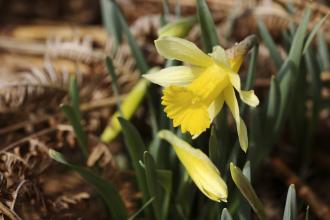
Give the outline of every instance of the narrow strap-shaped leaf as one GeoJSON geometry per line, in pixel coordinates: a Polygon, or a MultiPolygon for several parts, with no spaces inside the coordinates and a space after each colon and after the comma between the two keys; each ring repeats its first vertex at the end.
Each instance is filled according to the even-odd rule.
{"type": "Polygon", "coordinates": [[[71,106],[67,105],[62,105],[61,108],[65,115],[69,121],[74,130],[75,135],[77,139],[78,143],[85,158],[87,158],[88,154],[87,144],[88,144],[87,134],[85,132],[82,125],[81,124],[79,117],[76,113],[76,111],[71,106]]]}
{"type": "Polygon", "coordinates": [[[132,163],[133,168],[135,172],[139,189],[142,191],[143,195],[143,200],[145,204],[150,198],[145,176],[145,172],[141,166],[140,165],[139,161],[143,161],[143,155],[145,150],[145,146],[140,135],[138,131],[130,122],[123,118],[119,117],[118,119],[122,128],[124,137],[125,144],[128,150],[132,163]]]}
{"type": "Polygon", "coordinates": [[[219,44],[218,36],[216,30],[214,22],[212,16],[205,0],[196,0],[197,5],[198,17],[201,29],[203,42],[204,44],[205,49],[208,53],[212,52],[213,47],[219,44]]]}
{"type": "Polygon", "coordinates": [[[221,220],[233,220],[232,216],[231,215],[228,211],[227,208],[224,208],[222,211],[221,216],[221,220]]]}
{"type": "Polygon", "coordinates": [[[162,203],[162,209],[161,213],[164,220],[168,218],[167,217],[169,212],[170,202],[172,190],[172,182],[173,176],[172,171],[168,170],[165,170],[157,169],[157,178],[159,182],[160,186],[162,186],[164,190],[164,193],[162,203]]]}
{"type": "Polygon", "coordinates": [[[77,80],[75,76],[71,75],[70,78],[70,89],[69,87],[70,99],[71,105],[74,110],[76,115],[80,122],[81,119],[81,116],[79,106],[80,103],[79,98],[79,92],[77,80]]]}
{"type": "Polygon", "coordinates": [[[271,36],[266,27],[264,23],[260,18],[257,19],[257,23],[259,30],[260,34],[264,42],[268,49],[277,69],[279,69],[281,66],[283,62],[283,61],[279,52],[274,41],[271,36]]]}
{"type": "Polygon", "coordinates": [[[118,220],[127,220],[127,211],[121,198],[118,192],[114,186],[109,182],[103,179],[89,170],[85,168],[67,162],[63,155],[58,152],[53,150],[49,150],[49,156],[58,162],[73,170],[77,172],[90,184],[95,188],[104,201],[106,205],[108,210],[112,215],[113,219],[118,220]]]}
{"type": "Polygon", "coordinates": [[[119,96],[119,88],[117,82],[117,77],[115,69],[111,58],[110,57],[106,57],[106,64],[108,72],[112,80],[112,88],[115,96],[117,107],[117,109],[121,116],[123,116],[121,110],[121,108],[119,96]]]}
{"type": "Polygon", "coordinates": [[[326,70],[330,68],[330,61],[329,63],[330,57],[330,52],[326,41],[322,32],[319,32],[317,40],[318,40],[318,51],[320,55],[320,59],[322,68],[322,70],[326,70]]]}
{"type": "Polygon", "coordinates": [[[305,43],[303,51],[303,54],[306,53],[307,50],[312,42],[313,39],[321,27],[324,22],[325,22],[329,15],[328,13],[327,15],[322,18],[314,27],[308,37],[305,43]]]}
{"type": "MultiPolygon", "coordinates": [[[[257,60],[258,52],[259,45],[255,45],[253,48],[251,56],[249,63],[248,71],[247,76],[244,87],[244,90],[250,90],[253,88],[254,84],[256,69],[257,60]]],[[[246,108],[246,104],[242,102],[241,101],[240,108],[240,114],[243,115],[244,115],[246,108]]]]}
{"type": "MultiPolygon", "coordinates": [[[[251,218],[251,209],[247,201],[246,200],[244,201],[241,200],[239,208],[239,219],[242,220],[250,220],[251,218]]],[[[250,161],[247,161],[244,166],[242,172],[245,177],[246,177],[249,182],[251,182],[251,166],[250,161]]]]}
{"type": "Polygon", "coordinates": [[[280,89],[278,81],[276,77],[274,75],[271,79],[270,91],[268,96],[268,100],[266,114],[266,123],[265,127],[267,132],[268,132],[268,139],[270,142],[273,138],[274,134],[274,129],[273,131],[274,125],[274,124],[276,121],[278,114],[278,107],[280,103],[281,97],[280,89]]]}
{"type": "Polygon", "coordinates": [[[140,74],[143,74],[147,72],[149,68],[142,52],[140,48],[132,34],[128,25],[120,9],[116,3],[112,0],[112,1],[117,12],[117,15],[121,25],[122,30],[126,37],[134,58],[135,58],[136,64],[140,72],[140,74]]]}
{"type": "Polygon", "coordinates": [[[155,198],[153,197],[149,199],[141,208],[128,218],[128,220],[134,220],[139,214],[143,212],[143,210],[147,207],[153,202],[155,198]]]}
{"type": "Polygon", "coordinates": [[[252,186],[248,180],[243,174],[239,168],[237,167],[232,163],[231,162],[230,167],[231,175],[234,182],[237,187],[245,198],[249,203],[252,208],[257,215],[260,220],[265,220],[266,218],[265,211],[261,201],[260,200],[257,196],[252,186]]]}
{"type": "Polygon", "coordinates": [[[297,218],[297,207],[296,194],[294,185],[292,183],[289,188],[288,190],[285,207],[283,218],[283,220],[296,220],[297,218]]]}
{"type": "Polygon", "coordinates": [[[310,209],[308,205],[306,209],[305,220],[310,220],[310,209]]]}
{"type": "Polygon", "coordinates": [[[307,30],[308,23],[311,13],[311,9],[308,7],[296,32],[294,37],[290,51],[288,56],[288,60],[290,61],[292,67],[289,72],[284,75],[280,82],[281,98],[281,102],[279,106],[279,115],[275,124],[275,131],[276,135],[281,129],[288,114],[288,112],[290,101],[293,97],[292,95],[292,91],[295,91],[297,78],[299,75],[298,68],[299,68],[302,56],[302,51],[304,44],[305,35],[307,30]]]}
{"type": "Polygon", "coordinates": [[[155,162],[149,152],[145,151],[144,154],[144,158],[145,170],[146,180],[149,192],[150,197],[154,197],[155,199],[152,205],[156,220],[162,220],[163,216],[161,214],[162,210],[161,205],[161,201],[162,197],[158,182],[157,181],[157,175],[155,162]]]}
{"type": "Polygon", "coordinates": [[[114,51],[117,49],[121,42],[122,31],[121,27],[120,22],[118,19],[116,8],[114,7],[114,3],[110,0],[100,0],[102,19],[103,25],[108,33],[111,34],[113,42],[114,42],[114,51]]]}

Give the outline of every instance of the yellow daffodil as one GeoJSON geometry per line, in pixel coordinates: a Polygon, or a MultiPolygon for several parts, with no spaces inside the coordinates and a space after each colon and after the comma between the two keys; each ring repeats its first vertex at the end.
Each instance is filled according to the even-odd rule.
{"type": "Polygon", "coordinates": [[[237,73],[243,61],[245,55],[250,48],[254,38],[248,38],[233,48],[226,51],[221,47],[217,46],[213,48],[213,52],[207,55],[203,52],[194,44],[184,39],[173,37],[162,37],[155,41],[155,44],[158,52],[167,59],[174,59],[182,61],[189,65],[169,67],[154,73],[144,75],[144,77],[153,82],[164,87],[162,101],[168,117],[173,120],[174,127],[181,126],[182,132],[187,132],[196,137],[209,128],[212,121],[222,108],[225,102],[228,106],[235,120],[240,144],[243,150],[246,151],[248,146],[248,141],[246,127],[239,114],[239,108],[235,93],[235,88],[243,102],[253,107],[257,106],[259,102],[253,90],[245,91],[241,90],[240,78],[237,73]]]}
{"type": "Polygon", "coordinates": [[[170,143],[173,147],[179,159],[187,171],[187,172],[193,181],[201,191],[203,193],[212,200],[219,202],[221,201],[226,202],[228,193],[226,184],[221,177],[219,171],[216,167],[206,155],[200,150],[196,149],[191,146],[186,142],[182,140],[169,131],[165,130],[159,131],[159,137],[164,139],[170,143]]]}

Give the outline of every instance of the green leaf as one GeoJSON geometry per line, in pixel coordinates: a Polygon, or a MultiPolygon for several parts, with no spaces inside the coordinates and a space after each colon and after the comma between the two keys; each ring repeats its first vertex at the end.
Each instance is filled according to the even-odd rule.
{"type": "MultiPolygon", "coordinates": [[[[247,76],[244,87],[244,90],[250,90],[253,88],[254,84],[256,69],[257,60],[258,52],[259,45],[255,45],[253,48],[249,64],[247,76]]],[[[240,110],[240,114],[243,115],[245,114],[246,104],[242,102],[241,101],[240,110]]]]}
{"type": "Polygon", "coordinates": [[[113,3],[114,7],[117,12],[117,15],[121,25],[121,28],[127,39],[127,41],[129,45],[132,52],[132,54],[135,59],[138,70],[139,69],[141,75],[147,72],[149,68],[147,64],[143,54],[139,46],[135,40],[125,19],[120,9],[116,3],[113,3]]]}
{"type": "Polygon", "coordinates": [[[75,135],[77,139],[79,145],[84,156],[85,156],[86,159],[88,155],[87,145],[88,143],[87,135],[84,130],[83,127],[80,122],[80,119],[73,107],[72,107],[68,105],[61,105],[61,108],[65,115],[69,121],[74,130],[75,135]]]}
{"type": "Polygon", "coordinates": [[[118,119],[122,128],[124,137],[125,144],[126,146],[131,159],[132,165],[135,172],[139,189],[142,191],[143,195],[143,202],[146,203],[150,198],[149,192],[146,181],[144,169],[141,167],[139,161],[143,161],[143,155],[145,150],[145,146],[140,135],[138,131],[130,122],[123,118],[119,117],[118,119]]]}
{"type": "Polygon", "coordinates": [[[311,14],[311,10],[312,9],[308,8],[304,15],[304,16],[295,34],[289,54],[287,59],[291,62],[292,66],[289,72],[284,75],[280,82],[281,102],[279,108],[279,115],[275,124],[275,128],[274,129],[276,134],[278,134],[282,127],[287,116],[289,111],[288,111],[291,99],[293,98],[292,92],[295,91],[297,78],[299,75],[299,71],[298,71],[300,64],[302,56],[302,51],[304,44],[304,40],[307,29],[308,23],[311,14]]]}
{"type": "Polygon", "coordinates": [[[145,168],[146,180],[149,192],[150,197],[154,197],[156,199],[155,200],[152,205],[157,220],[161,220],[164,218],[161,214],[162,209],[161,206],[161,199],[162,197],[158,182],[157,181],[157,177],[156,166],[154,161],[151,155],[146,150],[144,153],[144,160],[145,168]]]}
{"type": "Polygon", "coordinates": [[[85,168],[70,163],[66,161],[62,154],[51,149],[49,151],[49,156],[53,159],[71,169],[79,173],[81,177],[95,188],[104,201],[108,210],[112,216],[116,220],[127,220],[127,211],[116,188],[109,182],[103,179],[89,170],[85,168]]]}
{"type": "Polygon", "coordinates": [[[157,178],[160,185],[161,186],[162,186],[165,192],[164,193],[162,203],[162,216],[164,220],[167,219],[168,214],[170,205],[170,201],[172,190],[172,180],[173,178],[172,171],[168,170],[164,170],[158,169],[157,172],[157,178]]]}
{"type": "Polygon", "coordinates": [[[221,162],[224,160],[223,156],[224,156],[223,152],[221,150],[222,147],[219,142],[220,141],[218,135],[217,137],[217,132],[215,127],[213,126],[211,130],[211,132],[209,140],[209,156],[212,162],[219,168],[220,172],[223,171],[224,167],[219,167],[221,166],[221,162]]]}
{"type": "Polygon", "coordinates": [[[297,206],[296,195],[295,188],[293,184],[291,184],[288,190],[285,207],[284,213],[283,220],[296,220],[297,218],[297,206]]]}
{"type": "Polygon", "coordinates": [[[305,220],[310,220],[310,209],[308,205],[306,209],[305,220]]]}
{"type": "Polygon", "coordinates": [[[277,79],[274,75],[271,80],[270,91],[269,91],[267,107],[266,116],[266,126],[268,135],[268,139],[271,143],[273,140],[274,132],[273,127],[274,129],[274,124],[276,121],[278,114],[278,107],[280,103],[281,97],[280,89],[278,80],[277,79]]]}
{"type": "Polygon", "coordinates": [[[136,218],[141,212],[153,202],[155,198],[153,197],[149,199],[141,208],[128,218],[128,220],[132,220],[136,218]]]}
{"type": "Polygon", "coordinates": [[[231,215],[228,211],[227,208],[224,208],[222,211],[221,216],[221,220],[233,220],[232,216],[231,215]]]}
{"type": "Polygon", "coordinates": [[[279,69],[281,66],[283,62],[283,61],[279,52],[273,39],[272,38],[265,25],[261,18],[259,18],[257,19],[257,23],[259,30],[260,34],[265,44],[268,49],[277,69],[279,69]]]}
{"type": "Polygon", "coordinates": [[[111,58],[107,56],[106,59],[106,64],[108,72],[112,80],[112,88],[116,99],[117,109],[121,116],[123,116],[121,110],[121,108],[119,96],[119,89],[117,81],[117,77],[115,69],[111,58]]]}
{"type": "Polygon", "coordinates": [[[169,208],[172,189],[172,171],[168,170],[160,169],[156,169],[156,166],[150,153],[146,151],[144,154],[144,163],[141,161],[139,161],[140,165],[145,169],[149,191],[151,190],[150,194],[156,198],[160,201],[161,201],[160,204],[156,205],[157,206],[161,206],[161,208],[156,209],[155,212],[160,212],[161,219],[167,219],[169,208]],[[149,160],[149,165],[146,159],[147,157],[149,160]],[[160,186],[163,190],[162,192],[158,186],[160,186]],[[157,196],[152,194],[155,192],[157,193],[157,196]]]}
{"type": "MultiPolygon", "coordinates": [[[[242,201],[240,202],[239,215],[239,219],[242,220],[250,220],[251,218],[251,208],[249,206],[248,202],[244,201],[242,201]]],[[[247,179],[250,183],[251,181],[251,170],[250,161],[247,161],[244,166],[243,169],[243,174],[247,179]]]]}
{"type": "Polygon", "coordinates": [[[122,31],[120,22],[118,18],[117,12],[113,2],[110,0],[100,0],[101,10],[102,19],[103,25],[108,33],[113,37],[114,46],[114,50],[116,50],[120,44],[121,42],[122,31]]]}
{"type": "Polygon", "coordinates": [[[303,48],[303,53],[304,55],[312,42],[313,39],[319,30],[322,25],[326,20],[329,15],[329,13],[321,19],[314,27],[308,37],[305,43],[304,50],[303,48]]]}
{"type": "Polygon", "coordinates": [[[74,110],[76,115],[77,115],[78,119],[81,120],[81,116],[79,106],[80,101],[79,100],[79,93],[77,81],[75,76],[71,75],[70,76],[70,83],[69,87],[70,99],[71,105],[74,110]]]}
{"type": "Polygon", "coordinates": [[[197,6],[198,17],[201,29],[203,42],[206,52],[212,52],[214,46],[218,45],[219,43],[218,36],[216,31],[214,22],[212,16],[205,0],[196,0],[197,6]]]}
{"type": "Polygon", "coordinates": [[[292,66],[292,61],[290,59],[286,59],[285,61],[279,70],[276,76],[278,80],[278,82],[281,82],[285,75],[290,73],[288,72],[291,71],[292,71],[293,67],[292,69],[293,64],[292,66]]]}
{"type": "Polygon", "coordinates": [[[243,174],[239,168],[237,167],[232,163],[231,162],[230,167],[231,175],[234,182],[237,187],[248,202],[260,220],[265,220],[266,218],[265,212],[262,203],[258,197],[257,196],[252,186],[249,181],[243,174]]]}
{"type": "Polygon", "coordinates": [[[312,108],[312,113],[309,122],[308,132],[304,141],[303,160],[304,162],[305,160],[305,165],[307,166],[310,160],[310,156],[312,148],[314,138],[317,131],[319,119],[319,114],[321,107],[321,101],[322,103],[321,96],[322,82],[320,77],[321,69],[317,62],[316,58],[313,54],[313,52],[310,47],[306,51],[304,58],[305,58],[305,62],[307,67],[307,72],[310,76],[310,80],[311,94],[313,103],[312,108]]]}
{"type": "Polygon", "coordinates": [[[320,60],[322,68],[322,70],[326,70],[330,68],[330,61],[329,63],[330,58],[329,49],[326,41],[322,32],[319,32],[318,37],[318,52],[320,56],[320,60]]]}

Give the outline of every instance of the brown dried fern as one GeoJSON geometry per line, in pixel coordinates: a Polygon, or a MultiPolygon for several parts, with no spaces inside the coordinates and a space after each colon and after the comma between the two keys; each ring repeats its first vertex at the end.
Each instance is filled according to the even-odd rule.
{"type": "Polygon", "coordinates": [[[46,61],[43,69],[32,68],[28,71],[10,73],[6,71],[0,72],[0,113],[13,112],[20,110],[29,111],[38,107],[45,108],[59,103],[67,93],[68,77],[68,73],[62,71],[59,75],[49,61],[46,61]]]}

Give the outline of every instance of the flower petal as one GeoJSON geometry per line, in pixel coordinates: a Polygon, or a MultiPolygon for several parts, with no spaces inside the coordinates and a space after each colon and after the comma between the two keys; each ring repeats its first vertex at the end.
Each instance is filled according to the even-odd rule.
{"type": "Polygon", "coordinates": [[[173,146],[176,153],[181,162],[186,169],[189,175],[200,190],[210,199],[218,202],[222,201],[226,202],[228,192],[226,184],[221,177],[219,171],[216,167],[206,155],[200,150],[194,148],[186,142],[182,140],[169,131],[165,130],[161,130],[158,135],[162,138],[169,142],[173,146]]]}
{"type": "Polygon", "coordinates": [[[240,145],[243,151],[246,152],[246,151],[248,147],[248,141],[247,130],[244,122],[240,117],[239,113],[239,109],[237,101],[234,90],[232,87],[228,86],[224,91],[225,101],[229,108],[235,120],[238,134],[240,145]]]}
{"type": "Polygon", "coordinates": [[[222,47],[218,45],[218,46],[213,47],[213,50],[211,54],[209,54],[217,64],[221,66],[229,69],[230,67],[230,62],[227,56],[226,52],[222,47]]]}
{"type": "Polygon", "coordinates": [[[229,76],[230,81],[233,87],[239,92],[241,91],[241,87],[240,78],[238,74],[234,73],[230,73],[229,76]]]}
{"type": "Polygon", "coordinates": [[[241,86],[240,79],[239,75],[234,73],[230,73],[232,74],[229,74],[229,78],[232,85],[237,91],[239,93],[241,100],[250,106],[255,107],[259,104],[259,100],[257,96],[255,95],[253,90],[247,91],[245,91],[241,90],[241,86]]]}
{"type": "Polygon", "coordinates": [[[173,119],[173,123],[174,127],[180,126],[183,133],[187,131],[193,135],[198,135],[210,127],[210,120],[206,104],[197,100],[195,94],[190,91],[185,87],[173,86],[169,86],[163,90],[164,94],[162,98],[162,103],[165,107],[164,111],[166,112],[169,118],[173,119]]]}
{"type": "Polygon", "coordinates": [[[223,95],[219,95],[212,103],[208,109],[210,120],[213,121],[213,120],[218,114],[221,110],[223,106],[224,102],[224,98],[223,95]]]}
{"type": "Polygon", "coordinates": [[[212,65],[213,62],[211,58],[202,51],[194,44],[191,42],[184,39],[173,37],[162,37],[156,40],[155,41],[155,45],[159,54],[160,54],[168,59],[174,59],[182,61],[197,66],[208,67],[206,66],[212,65]]]}
{"type": "Polygon", "coordinates": [[[203,68],[194,67],[180,66],[172,66],[174,67],[170,67],[166,68],[154,73],[144,74],[143,77],[154,83],[159,85],[163,87],[166,87],[172,85],[186,85],[190,83],[200,75],[203,70],[203,68]]]}
{"type": "Polygon", "coordinates": [[[254,90],[251,90],[247,91],[241,91],[240,93],[240,97],[243,102],[252,107],[256,107],[259,103],[259,100],[257,96],[255,95],[254,90]]]}

